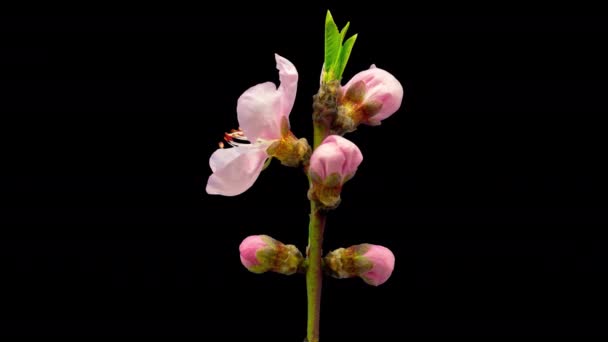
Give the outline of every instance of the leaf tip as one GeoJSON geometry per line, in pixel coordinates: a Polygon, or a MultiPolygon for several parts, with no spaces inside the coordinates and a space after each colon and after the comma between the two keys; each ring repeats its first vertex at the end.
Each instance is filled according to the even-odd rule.
{"type": "Polygon", "coordinates": [[[326,19],[326,23],[334,22],[333,16],[332,15],[330,11],[331,10],[327,10],[326,19]]]}

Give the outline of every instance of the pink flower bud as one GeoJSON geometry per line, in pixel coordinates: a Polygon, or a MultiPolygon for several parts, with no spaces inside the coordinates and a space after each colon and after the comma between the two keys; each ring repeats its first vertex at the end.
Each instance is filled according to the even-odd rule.
{"type": "Polygon", "coordinates": [[[353,176],[363,159],[362,153],[356,145],[345,138],[336,135],[332,135],[327,137],[317,149],[313,153],[310,160],[310,171],[320,178],[321,180],[325,180],[333,174],[339,175],[340,184],[342,184],[353,176]]]}
{"type": "Polygon", "coordinates": [[[260,262],[257,257],[257,253],[262,250],[269,247],[268,243],[264,241],[264,236],[260,235],[256,235],[247,237],[241,244],[239,249],[240,251],[240,256],[242,264],[248,269],[253,272],[260,267],[260,262]]]}
{"type": "Polygon", "coordinates": [[[394,269],[395,262],[395,258],[392,252],[387,248],[382,246],[369,244],[361,244],[345,248],[341,248],[328,253],[324,259],[325,263],[326,272],[333,277],[340,279],[356,277],[361,277],[368,285],[378,286],[386,282],[390,277],[394,269]]]}
{"type": "Polygon", "coordinates": [[[240,245],[240,256],[242,264],[251,272],[260,274],[270,271],[287,275],[295,274],[303,261],[303,257],[300,251],[294,245],[285,245],[269,236],[265,235],[248,236],[240,245]]]}
{"type": "Polygon", "coordinates": [[[384,70],[373,66],[369,69],[356,74],[343,88],[346,101],[356,105],[357,110],[351,114],[354,120],[361,123],[376,125],[396,112],[401,106],[403,95],[403,88],[399,81],[391,74],[384,70]]]}
{"type": "Polygon", "coordinates": [[[360,275],[361,278],[367,283],[374,286],[378,286],[386,282],[392,274],[395,264],[395,256],[388,248],[377,245],[370,245],[369,250],[363,254],[362,259],[369,261],[372,266],[370,270],[360,275]]]}
{"type": "Polygon", "coordinates": [[[310,159],[309,173],[312,181],[310,190],[308,195],[311,200],[315,201],[328,209],[334,208],[338,206],[341,200],[340,195],[343,184],[354,176],[363,159],[361,152],[355,144],[342,137],[335,135],[329,135],[313,153],[310,159]]]}

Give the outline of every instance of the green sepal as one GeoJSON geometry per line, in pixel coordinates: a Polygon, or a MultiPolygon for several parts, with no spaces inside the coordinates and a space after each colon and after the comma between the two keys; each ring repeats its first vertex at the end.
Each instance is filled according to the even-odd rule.
{"type": "Polygon", "coordinates": [[[349,247],[350,250],[356,255],[361,256],[359,255],[363,255],[366,253],[371,249],[372,245],[371,244],[363,243],[365,244],[361,244],[349,247]]]}
{"type": "Polygon", "coordinates": [[[323,182],[321,178],[316,172],[312,171],[309,172],[310,178],[313,183],[320,184],[323,182]]]}
{"type": "Polygon", "coordinates": [[[265,162],[264,166],[263,167],[262,171],[269,167],[272,161],[273,157],[269,157],[265,162]]]}
{"type": "Polygon", "coordinates": [[[317,194],[319,202],[323,205],[325,209],[334,209],[338,207],[341,202],[340,191],[342,190],[338,187],[326,187],[322,186],[317,194]]]}
{"type": "Polygon", "coordinates": [[[346,91],[344,98],[345,101],[351,102],[357,104],[361,103],[364,99],[366,92],[367,88],[364,81],[360,81],[356,82],[349,87],[346,91]]]}
{"type": "Polygon", "coordinates": [[[364,117],[368,118],[372,117],[378,113],[379,113],[383,106],[383,103],[379,101],[375,100],[369,100],[359,109],[363,111],[364,117]]]}
{"type": "Polygon", "coordinates": [[[289,121],[286,116],[283,116],[280,123],[281,133],[282,136],[285,137],[289,135],[290,131],[290,126],[289,121]]]}
{"type": "Polygon", "coordinates": [[[365,243],[367,244],[362,244],[350,247],[349,249],[351,250],[354,256],[353,259],[354,268],[355,268],[358,275],[364,274],[369,271],[373,268],[373,263],[368,259],[364,256],[370,249],[373,245],[365,243]]]}
{"type": "Polygon", "coordinates": [[[325,187],[334,188],[342,185],[342,178],[340,174],[336,172],[331,174],[324,180],[323,184],[325,187]]]}

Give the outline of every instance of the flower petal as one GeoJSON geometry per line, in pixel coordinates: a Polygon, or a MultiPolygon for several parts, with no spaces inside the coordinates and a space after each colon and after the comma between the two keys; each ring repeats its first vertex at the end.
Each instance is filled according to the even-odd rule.
{"type": "Polygon", "coordinates": [[[294,65],[287,59],[275,53],[276,66],[279,71],[280,85],[277,91],[281,92],[281,115],[289,117],[289,115],[294,105],[297,91],[298,73],[294,65]]]}
{"type": "Polygon", "coordinates": [[[239,124],[245,135],[252,143],[256,142],[258,138],[269,139],[278,139],[281,137],[280,130],[280,120],[278,120],[281,108],[281,97],[274,83],[270,82],[266,82],[257,85],[250,88],[242,94],[237,103],[237,112],[239,124]]]}
{"type": "Polygon", "coordinates": [[[371,262],[373,266],[371,270],[361,275],[365,282],[374,286],[378,286],[386,282],[392,275],[395,265],[395,257],[391,250],[385,247],[377,245],[371,245],[369,251],[365,253],[364,257],[371,262]]]}
{"type": "Polygon", "coordinates": [[[247,237],[241,244],[239,248],[241,261],[244,266],[249,269],[260,264],[260,263],[257,257],[257,252],[262,249],[263,249],[269,246],[263,239],[260,235],[247,237]]]}
{"type": "Polygon", "coordinates": [[[288,117],[293,107],[297,90],[298,73],[294,65],[286,59],[275,54],[276,66],[279,71],[280,85],[278,89],[274,83],[270,82],[262,83],[250,88],[242,94],[237,103],[237,112],[239,123],[245,134],[251,142],[256,142],[258,138],[272,140],[281,138],[281,122],[283,117],[288,117]]]}
{"type": "Polygon", "coordinates": [[[342,137],[332,135],[327,138],[327,140],[335,143],[345,156],[345,162],[343,166],[342,173],[345,175],[350,175],[354,173],[359,167],[363,160],[363,156],[359,148],[355,144],[348,140],[342,137]]]}
{"type": "Polygon", "coordinates": [[[209,178],[206,189],[207,193],[228,196],[235,196],[244,192],[252,186],[262,170],[265,161],[268,157],[265,146],[259,145],[246,145],[227,149],[219,149],[213,153],[210,159],[210,167],[214,173],[209,178]]]}
{"type": "Polygon", "coordinates": [[[344,175],[342,171],[346,162],[345,155],[336,149],[336,145],[331,143],[323,143],[315,150],[311,159],[311,170],[315,171],[323,180],[334,173],[338,173],[342,177],[344,175]]]}

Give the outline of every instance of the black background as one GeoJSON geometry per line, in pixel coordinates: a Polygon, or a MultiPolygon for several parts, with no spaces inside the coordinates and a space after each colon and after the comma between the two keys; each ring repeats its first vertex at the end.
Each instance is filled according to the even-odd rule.
{"type": "MultiPolygon", "coordinates": [[[[305,285],[301,276],[251,275],[239,264],[238,245],[245,236],[264,233],[304,249],[307,239],[307,182],[301,171],[273,164],[246,193],[233,199],[206,195],[203,189],[210,172],[207,161],[225,131],[236,127],[236,100],[250,85],[278,79],[273,56],[276,52],[292,61],[300,72],[299,93],[290,119],[296,136],[311,138],[311,99],[317,88],[322,59],[324,7],[258,9],[257,13],[237,6],[230,11],[196,10],[187,16],[49,15],[0,17],[0,95],[3,173],[33,176],[1,176],[0,239],[0,335],[181,336],[299,341],[304,337],[306,316],[305,285]],[[162,173],[200,176],[147,176],[162,173]]],[[[331,8],[340,26],[351,20],[351,32],[359,34],[344,80],[374,63],[394,74],[405,87],[403,108],[379,127],[364,127],[347,137],[358,144],[366,158],[357,175],[343,190],[343,205],[329,218],[326,250],[366,242],[385,245],[394,251],[398,262],[392,280],[375,289],[356,279],[325,282],[321,338],[330,342],[358,336],[394,342],[408,336],[605,335],[608,243],[602,239],[606,224],[606,127],[602,119],[607,114],[606,18],[597,16],[540,16],[495,12],[491,15],[418,15],[395,7],[367,6],[360,8],[331,8]]]]}

